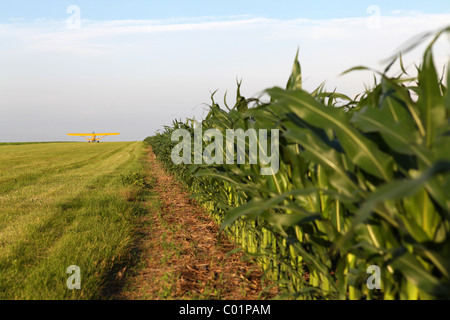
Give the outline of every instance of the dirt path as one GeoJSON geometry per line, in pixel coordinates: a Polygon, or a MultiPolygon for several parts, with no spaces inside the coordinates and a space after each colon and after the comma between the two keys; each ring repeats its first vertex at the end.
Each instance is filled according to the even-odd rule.
{"type": "Polygon", "coordinates": [[[145,203],[149,213],[142,218],[141,226],[138,231],[141,237],[136,249],[140,254],[140,264],[135,267],[135,271],[128,274],[123,270],[117,274],[118,279],[125,274],[123,281],[125,286],[110,296],[114,299],[219,299],[248,300],[270,298],[273,294],[262,293],[262,287],[261,282],[262,274],[254,263],[249,262],[242,253],[226,254],[236,247],[223,237],[218,244],[218,228],[215,222],[204,210],[191,199],[183,187],[178,183],[166,172],[150,150],[148,158],[148,175],[154,178],[153,198],[145,203]]]}

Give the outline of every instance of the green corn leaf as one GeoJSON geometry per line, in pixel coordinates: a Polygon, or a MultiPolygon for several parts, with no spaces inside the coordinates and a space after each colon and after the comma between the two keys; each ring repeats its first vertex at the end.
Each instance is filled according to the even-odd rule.
{"type": "Polygon", "coordinates": [[[411,282],[425,292],[431,294],[436,297],[444,298],[448,298],[450,295],[450,285],[441,282],[428,271],[422,265],[411,253],[405,253],[400,256],[394,259],[390,264],[394,269],[401,273],[411,282]]]}
{"type": "Polygon", "coordinates": [[[238,207],[228,212],[223,221],[221,226],[221,230],[226,228],[239,218],[243,216],[252,214],[255,217],[261,214],[269,209],[285,200],[289,196],[307,196],[313,193],[317,192],[316,189],[302,189],[300,190],[292,190],[279,195],[273,198],[269,198],[268,200],[258,199],[253,199],[245,204],[238,207]]]}
{"type": "Polygon", "coordinates": [[[357,184],[351,178],[348,172],[346,172],[341,159],[337,151],[331,148],[319,139],[308,130],[292,127],[283,134],[284,137],[302,146],[305,150],[301,152],[301,156],[309,160],[315,161],[330,169],[329,170],[330,174],[337,178],[332,179],[332,183],[342,191],[345,195],[352,195],[356,192],[362,193],[357,184]]]}
{"type": "Polygon", "coordinates": [[[354,113],[351,121],[354,123],[365,132],[379,132],[390,148],[396,152],[411,155],[415,155],[428,166],[430,166],[432,162],[430,153],[416,144],[419,139],[418,133],[411,131],[409,127],[402,125],[404,122],[395,122],[385,111],[366,106],[357,112],[354,113]]]}
{"type": "Polygon", "coordinates": [[[438,269],[443,275],[443,276],[449,280],[450,280],[450,259],[445,257],[443,253],[437,252],[426,247],[426,245],[418,244],[413,244],[415,251],[416,252],[429,259],[438,269]]]}
{"type": "Polygon", "coordinates": [[[354,234],[355,228],[366,221],[372,213],[376,206],[388,200],[397,200],[414,195],[427,184],[426,183],[439,173],[448,172],[450,171],[450,162],[438,162],[428,169],[419,177],[415,179],[403,180],[397,180],[387,183],[380,187],[368,197],[353,218],[351,227],[347,233],[340,239],[336,245],[336,249],[342,247],[350,240],[352,235],[354,234]]]}
{"type": "Polygon", "coordinates": [[[279,88],[273,88],[266,91],[276,100],[279,107],[285,109],[289,112],[294,112],[298,117],[312,125],[324,129],[332,128],[335,132],[342,146],[353,162],[369,173],[384,180],[390,180],[392,176],[392,157],[380,151],[376,144],[371,141],[358,132],[349,122],[341,110],[330,107],[323,106],[304,91],[288,92],[279,88]]]}
{"type": "Polygon", "coordinates": [[[450,222],[450,173],[447,173],[440,176],[435,177],[427,182],[425,186],[426,189],[430,194],[435,201],[440,205],[443,210],[444,215],[450,222]]]}
{"type": "Polygon", "coordinates": [[[309,253],[307,249],[306,251],[305,249],[301,243],[297,242],[297,243],[292,244],[293,248],[300,254],[307,264],[310,269],[314,269],[318,271],[324,278],[326,278],[333,288],[337,290],[336,284],[330,274],[330,271],[327,265],[324,264],[318,257],[313,254],[309,253]]]}
{"type": "MultiPolygon", "coordinates": [[[[448,113],[449,111],[450,113],[450,89],[447,88],[445,96],[445,107],[448,113]]],[[[447,68],[447,86],[450,86],[450,68],[447,68]]],[[[450,63],[447,63],[447,66],[450,66],[450,63]]]]}
{"type": "Polygon", "coordinates": [[[408,88],[403,86],[402,83],[398,84],[392,81],[388,81],[385,77],[382,77],[381,84],[381,95],[374,101],[372,105],[380,104],[379,109],[384,110],[388,116],[389,114],[393,121],[400,124],[415,135],[420,136],[418,132],[416,134],[417,129],[414,124],[411,114],[408,111],[408,107],[402,97],[407,96],[411,93],[407,90],[415,90],[415,87],[408,88]],[[399,93],[400,91],[402,94],[401,96],[399,93]]]}
{"type": "Polygon", "coordinates": [[[286,89],[291,91],[292,90],[298,90],[302,89],[302,81],[301,68],[300,64],[298,60],[299,49],[298,49],[296,54],[294,63],[291,75],[286,86],[286,89]]]}
{"type": "MultiPolygon", "coordinates": [[[[425,131],[423,122],[417,109],[414,102],[411,98],[411,94],[398,84],[408,80],[401,80],[389,78],[385,73],[382,73],[372,70],[377,73],[381,76],[384,82],[389,84],[391,88],[395,91],[395,93],[401,101],[406,107],[411,116],[414,120],[414,122],[419,131],[422,136],[425,136],[425,131]]],[[[344,74],[352,71],[367,70],[371,70],[371,69],[367,67],[359,66],[350,69],[343,73],[344,74]]],[[[375,88],[373,91],[368,93],[368,97],[365,99],[371,99],[372,94],[377,92],[375,88]]],[[[364,100],[362,98],[360,102],[361,104],[364,100]]],[[[373,105],[373,101],[371,104],[373,105]]]]}
{"type": "Polygon", "coordinates": [[[431,148],[436,138],[436,130],[447,121],[444,103],[440,88],[438,75],[435,66],[431,48],[429,48],[424,55],[422,67],[418,74],[420,93],[417,104],[424,122],[426,131],[425,142],[427,148],[431,148]]]}
{"type": "MultiPolygon", "coordinates": [[[[269,213],[267,212],[260,216],[279,232],[285,236],[289,235],[284,231],[284,227],[291,227],[311,222],[317,220],[321,218],[321,214],[310,214],[302,212],[298,212],[289,214],[283,214],[269,213]]],[[[276,207],[279,208],[284,208],[282,207],[276,207]]]]}

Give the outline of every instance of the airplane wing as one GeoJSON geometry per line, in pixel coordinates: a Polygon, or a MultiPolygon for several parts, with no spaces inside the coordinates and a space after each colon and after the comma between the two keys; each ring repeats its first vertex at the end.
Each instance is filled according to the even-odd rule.
{"type": "Polygon", "coordinates": [[[121,133],[96,133],[96,139],[99,140],[105,137],[106,136],[114,135],[118,135],[121,133]]]}
{"type": "Polygon", "coordinates": [[[120,133],[88,133],[69,133],[66,135],[73,136],[104,136],[115,135],[119,135],[120,133]]]}
{"type": "Polygon", "coordinates": [[[73,136],[92,136],[95,134],[89,133],[69,133],[66,135],[73,136]]]}
{"type": "Polygon", "coordinates": [[[103,136],[115,135],[119,135],[121,133],[95,133],[96,136],[100,135],[103,136]]]}

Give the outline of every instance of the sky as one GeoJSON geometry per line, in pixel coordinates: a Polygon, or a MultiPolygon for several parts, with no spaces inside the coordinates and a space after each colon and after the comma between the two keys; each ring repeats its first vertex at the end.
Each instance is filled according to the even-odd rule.
{"type": "MultiPolygon", "coordinates": [[[[77,137],[66,136],[70,132],[120,132],[121,136],[107,137],[104,141],[129,141],[142,140],[176,119],[195,118],[199,120],[206,115],[206,105],[211,102],[211,93],[218,89],[215,98],[221,105],[227,92],[227,103],[233,105],[237,80],[242,80],[241,93],[248,98],[260,96],[265,89],[275,86],[285,87],[298,48],[305,89],[311,92],[325,80],[327,89],[354,95],[363,91],[365,85],[372,85],[372,74],[368,72],[355,72],[341,76],[342,72],[354,66],[365,65],[381,71],[389,58],[414,36],[450,25],[450,2],[446,1],[248,1],[192,1],[86,0],[82,1],[48,0],[0,0],[0,142],[33,141],[78,141],[77,137]]],[[[450,37],[443,37],[435,46],[434,54],[439,71],[449,61],[450,37]]],[[[409,71],[419,62],[423,50],[422,46],[404,56],[409,71]]]]}

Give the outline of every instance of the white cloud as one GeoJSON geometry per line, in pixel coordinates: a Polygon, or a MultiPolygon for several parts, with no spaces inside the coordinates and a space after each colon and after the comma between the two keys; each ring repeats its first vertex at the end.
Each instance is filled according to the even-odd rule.
{"type": "Polygon", "coordinates": [[[29,25],[22,23],[16,27],[10,24],[0,25],[0,36],[19,38],[25,42],[25,49],[29,50],[54,52],[61,51],[84,53],[88,55],[106,53],[110,47],[124,42],[125,37],[135,37],[138,45],[140,40],[139,36],[172,33],[219,32],[223,31],[230,32],[236,31],[243,32],[243,36],[248,32],[265,32],[265,38],[269,40],[320,41],[353,41],[355,45],[373,38],[376,41],[399,42],[400,37],[405,40],[425,30],[435,30],[449,24],[450,14],[422,14],[418,12],[398,11],[388,16],[380,16],[380,28],[376,30],[369,30],[367,22],[369,17],[322,20],[312,20],[304,19],[282,20],[243,16],[227,17],[216,17],[182,18],[163,20],[131,20],[97,21],[83,20],[81,29],[75,30],[68,30],[64,21],[43,21],[29,25]]]}
{"type": "MultiPolygon", "coordinates": [[[[126,140],[143,138],[174,118],[182,118],[201,113],[201,104],[209,101],[210,90],[221,89],[216,97],[220,102],[226,89],[230,98],[234,96],[236,78],[243,78],[243,93],[247,96],[256,94],[270,86],[286,84],[296,50],[300,46],[300,60],[307,89],[313,89],[326,79],[328,89],[351,94],[359,93],[364,87],[363,82],[371,83],[371,74],[358,72],[342,77],[336,77],[343,71],[356,65],[366,65],[380,70],[384,66],[379,62],[391,55],[406,41],[416,34],[445,26],[450,20],[450,15],[432,15],[397,12],[391,15],[380,16],[380,28],[369,28],[367,22],[368,17],[326,20],[277,20],[252,16],[191,18],[171,20],[82,21],[81,29],[68,30],[65,21],[18,22],[0,25],[0,61],[3,65],[0,80],[0,102],[9,108],[1,114],[8,119],[0,128],[0,137],[27,122],[27,130],[38,130],[45,123],[50,126],[57,122],[60,126],[87,121],[84,116],[94,111],[98,119],[125,126],[121,131],[132,132],[134,136],[121,135],[126,140]],[[26,114],[40,115],[40,122],[33,124],[33,118],[23,119],[26,114]],[[132,115],[140,120],[132,122],[121,121],[132,115]],[[14,119],[22,119],[20,124],[14,119]]],[[[437,63],[441,65],[448,61],[448,42],[440,41],[435,50],[437,63]]],[[[420,57],[421,49],[405,56],[405,63],[410,65],[420,57]]],[[[60,140],[56,136],[48,140],[60,140]]]]}

